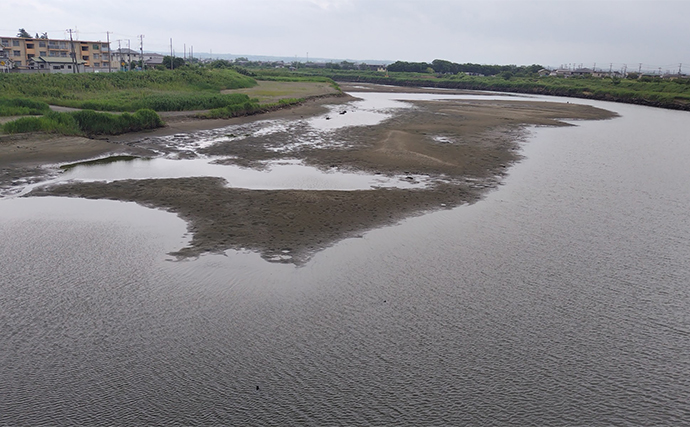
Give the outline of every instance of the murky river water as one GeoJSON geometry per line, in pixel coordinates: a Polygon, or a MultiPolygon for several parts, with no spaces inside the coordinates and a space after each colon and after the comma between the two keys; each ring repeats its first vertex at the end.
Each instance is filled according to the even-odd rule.
{"type": "Polygon", "coordinates": [[[525,160],[511,168],[505,184],[474,205],[430,214],[344,241],[320,253],[303,267],[269,263],[252,253],[230,252],[177,263],[164,254],[184,246],[185,224],[173,215],[122,202],[52,199],[0,199],[0,425],[74,424],[395,425],[680,425],[690,420],[690,166],[690,113],[594,102],[623,116],[602,122],[579,122],[577,128],[536,128],[524,148],[525,160]]]}

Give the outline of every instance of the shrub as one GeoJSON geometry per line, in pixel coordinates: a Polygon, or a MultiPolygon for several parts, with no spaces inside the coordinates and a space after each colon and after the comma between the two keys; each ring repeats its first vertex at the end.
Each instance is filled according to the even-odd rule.
{"type": "Polygon", "coordinates": [[[131,114],[127,113],[117,114],[104,113],[87,110],[65,113],[51,112],[42,117],[25,117],[4,124],[1,129],[4,133],[15,133],[38,132],[56,133],[66,135],[93,135],[102,134],[115,135],[124,133],[156,128],[162,126],[163,122],[155,111],[143,109],[131,114]]]}
{"type": "Polygon", "coordinates": [[[50,109],[48,104],[44,102],[23,98],[0,98],[0,116],[27,115],[39,115],[47,113],[50,109]]]}

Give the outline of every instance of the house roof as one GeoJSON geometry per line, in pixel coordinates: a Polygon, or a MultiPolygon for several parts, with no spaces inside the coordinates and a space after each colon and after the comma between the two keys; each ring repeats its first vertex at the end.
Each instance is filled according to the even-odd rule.
{"type": "Polygon", "coordinates": [[[133,55],[139,55],[141,51],[132,50],[134,49],[124,48],[119,48],[115,49],[111,49],[112,54],[117,54],[128,55],[126,54],[133,55]]]}
{"type": "MultiPolygon", "coordinates": [[[[35,62],[40,62],[52,64],[72,64],[73,62],[72,58],[62,57],[51,57],[47,58],[41,56],[37,57],[34,57],[30,59],[35,62]]],[[[77,64],[81,65],[86,62],[82,60],[76,60],[77,64]]]]}

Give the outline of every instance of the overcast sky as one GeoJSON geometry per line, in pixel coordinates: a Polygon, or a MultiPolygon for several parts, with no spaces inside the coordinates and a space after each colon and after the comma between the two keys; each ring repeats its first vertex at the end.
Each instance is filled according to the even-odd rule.
{"type": "Polygon", "coordinates": [[[609,69],[611,62],[616,70],[627,64],[629,69],[637,69],[641,62],[644,68],[677,70],[680,63],[684,63],[684,72],[690,71],[690,0],[672,1],[618,1],[553,0],[543,1],[393,0],[123,0],[3,0],[0,6],[0,31],[2,35],[15,36],[19,27],[32,34],[46,32],[52,38],[64,38],[66,28],[77,29],[81,40],[106,40],[106,31],[110,31],[112,46],[116,49],[118,39],[129,40],[133,48],[139,49],[138,35],[144,34],[144,48],[148,51],[168,51],[171,37],[177,56],[193,47],[195,54],[203,52],[299,57],[365,60],[431,61],[437,58],[461,63],[468,62],[488,64],[538,64],[554,66],[573,64],[609,69]]]}

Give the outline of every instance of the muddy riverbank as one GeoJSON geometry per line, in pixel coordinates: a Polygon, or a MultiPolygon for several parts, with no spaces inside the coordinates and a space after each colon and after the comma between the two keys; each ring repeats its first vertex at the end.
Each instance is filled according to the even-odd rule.
{"type": "MultiPolygon", "coordinates": [[[[76,182],[35,189],[29,196],[63,196],[130,201],[176,213],[188,222],[192,238],[189,246],[174,253],[182,257],[234,249],[250,249],[273,261],[302,263],[318,250],[344,238],[356,236],[370,229],[394,223],[412,215],[476,201],[490,188],[498,185],[510,164],[519,159],[519,143],[526,135],[526,126],[566,126],[559,119],[605,119],[614,117],[613,113],[582,105],[509,100],[455,100],[411,101],[412,107],[398,110],[388,119],[372,126],[348,126],[319,134],[318,142],[305,144],[303,139],[315,133],[309,121],[312,116],[347,112],[351,98],[319,99],[289,110],[282,110],[265,116],[212,123],[208,121],[181,122],[175,133],[232,125],[272,126],[276,123],[291,123],[286,129],[266,133],[257,131],[243,135],[230,135],[192,151],[183,150],[160,136],[170,135],[171,129],[140,135],[129,135],[106,143],[143,153],[148,152],[180,157],[211,156],[220,164],[234,164],[250,167],[264,167],[267,160],[292,159],[327,170],[363,171],[390,176],[425,176],[429,184],[423,189],[377,188],[356,191],[312,190],[253,190],[227,187],[221,178],[195,178],[132,180],[109,182],[76,182]]],[[[361,87],[343,87],[354,96],[361,87]]]]}

